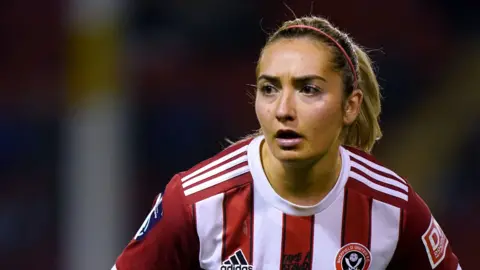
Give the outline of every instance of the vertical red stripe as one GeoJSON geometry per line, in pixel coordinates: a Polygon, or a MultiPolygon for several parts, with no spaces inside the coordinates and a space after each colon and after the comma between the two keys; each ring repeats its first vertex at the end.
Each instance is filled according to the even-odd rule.
{"type": "MultiPolygon", "coordinates": [[[[193,232],[196,232],[197,230],[197,220],[196,205],[194,204],[191,205],[192,218],[193,232]]],[[[190,245],[189,245],[192,249],[193,253],[191,254],[199,254],[200,250],[199,251],[200,247],[198,235],[199,234],[195,233],[195,243],[190,243],[190,245]]],[[[198,260],[194,260],[195,269],[200,268],[199,262],[198,260]]]]}
{"type": "Polygon", "coordinates": [[[222,261],[227,259],[238,250],[241,249],[248,263],[251,265],[253,257],[252,254],[253,238],[252,209],[252,201],[253,197],[252,188],[250,184],[226,191],[224,195],[223,210],[224,226],[223,239],[222,261]]]}
{"type": "Polygon", "coordinates": [[[194,231],[197,231],[197,219],[196,208],[196,204],[192,204],[191,206],[192,218],[193,227],[194,231]]]}
{"type": "Polygon", "coordinates": [[[371,217],[372,199],[352,189],[348,189],[345,193],[344,203],[342,231],[342,246],[351,243],[359,243],[370,249],[371,231],[371,217]]]}
{"type": "Polygon", "coordinates": [[[311,269],[312,265],[313,247],[314,217],[315,216],[302,217],[296,216],[292,216],[284,214],[283,219],[282,246],[280,269],[311,269]]]}

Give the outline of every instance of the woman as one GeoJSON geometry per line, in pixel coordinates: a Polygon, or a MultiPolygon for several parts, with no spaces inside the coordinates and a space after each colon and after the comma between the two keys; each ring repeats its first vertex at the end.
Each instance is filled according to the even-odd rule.
{"type": "Polygon", "coordinates": [[[113,269],[123,270],[172,269],[334,269],[338,270],[397,269],[425,269],[450,270],[461,269],[445,235],[425,204],[406,181],[390,170],[377,163],[369,153],[375,142],[382,134],[377,120],[380,113],[380,98],[379,87],[367,55],[343,33],[324,19],[316,17],[305,17],[286,22],[270,37],[258,61],[255,109],[261,128],[259,133],[234,144],[215,156],[173,177],[163,194],[159,195],[151,212],[133,239],[119,257],[113,269]]]}

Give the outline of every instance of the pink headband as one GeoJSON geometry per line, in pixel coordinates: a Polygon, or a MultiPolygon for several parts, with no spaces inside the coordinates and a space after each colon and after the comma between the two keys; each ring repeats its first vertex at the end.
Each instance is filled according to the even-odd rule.
{"type": "Polygon", "coordinates": [[[343,54],[347,61],[353,74],[354,80],[353,86],[356,88],[358,85],[357,75],[352,61],[344,49],[334,38],[323,31],[315,27],[306,25],[294,25],[284,28],[287,29],[298,28],[309,29],[319,33],[324,36],[326,37],[334,43],[343,54]]]}

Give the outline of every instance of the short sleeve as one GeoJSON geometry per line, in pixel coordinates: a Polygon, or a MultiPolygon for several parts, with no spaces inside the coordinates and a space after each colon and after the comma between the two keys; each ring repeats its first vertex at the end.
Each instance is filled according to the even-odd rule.
{"type": "Polygon", "coordinates": [[[409,200],[408,205],[402,212],[403,226],[398,244],[397,249],[391,262],[387,269],[406,269],[429,270],[433,269],[438,270],[461,270],[458,259],[454,253],[448,239],[439,224],[434,218],[425,202],[410,188],[409,200]]]}
{"type": "Polygon", "coordinates": [[[198,260],[199,245],[194,222],[194,212],[193,208],[185,203],[185,198],[181,188],[178,174],[169,182],[164,193],[159,194],[156,199],[153,207],[138,231],[117,259],[113,270],[174,270],[182,270],[199,269],[198,260]]]}

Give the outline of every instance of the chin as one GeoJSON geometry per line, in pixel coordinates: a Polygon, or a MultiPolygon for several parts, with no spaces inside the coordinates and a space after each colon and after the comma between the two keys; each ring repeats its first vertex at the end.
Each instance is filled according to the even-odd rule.
{"type": "Polygon", "coordinates": [[[295,149],[283,149],[278,146],[273,146],[276,148],[274,149],[273,149],[272,153],[275,158],[281,162],[286,165],[293,166],[300,166],[305,165],[311,163],[314,158],[313,156],[304,149],[300,147],[295,149]]]}

